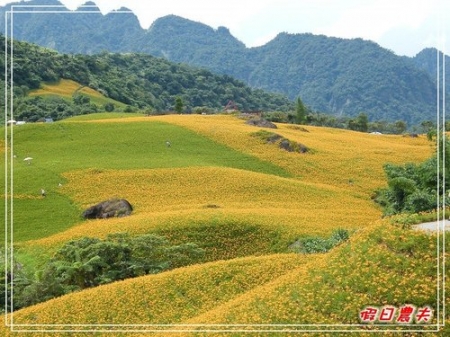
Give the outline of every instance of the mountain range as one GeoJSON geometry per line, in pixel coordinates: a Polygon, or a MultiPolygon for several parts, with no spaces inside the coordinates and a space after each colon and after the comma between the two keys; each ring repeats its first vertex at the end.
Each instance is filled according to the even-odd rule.
{"type": "MultiPolygon", "coordinates": [[[[14,41],[13,89],[14,97],[14,117],[20,120],[35,121],[48,117],[57,120],[73,116],[101,111],[111,111],[126,105],[125,112],[131,112],[138,110],[156,114],[167,111],[175,111],[175,105],[178,100],[181,105],[179,112],[209,112],[222,111],[231,99],[240,111],[293,111],[294,103],[284,95],[251,88],[241,81],[226,75],[217,75],[208,70],[171,62],[165,59],[141,53],[111,53],[105,52],[94,55],[70,55],[61,53],[23,41],[14,41]]],[[[4,59],[5,48],[11,45],[0,38],[0,64],[4,59]]],[[[0,74],[0,88],[4,87],[4,74],[0,74]]],[[[4,98],[0,97],[0,106],[4,106],[4,98]]]]}
{"type": "MultiPolygon", "coordinates": [[[[366,113],[371,120],[404,121],[411,125],[426,120],[434,120],[436,115],[437,69],[437,50],[431,48],[423,50],[413,58],[399,56],[373,42],[360,39],[345,39],[328,37],[321,35],[280,33],[275,39],[260,47],[248,48],[231,34],[227,27],[212,28],[204,24],[172,15],[159,18],[147,30],[141,27],[136,16],[125,8],[102,15],[92,2],[87,2],[91,7],[78,9],[76,15],[55,12],[68,10],[62,7],[51,13],[32,13],[27,7],[27,12],[20,13],[20,8],[15,8],[13,32],[15,39],[28,41],[63,53],[82,54],[94,54],[103,52],[128,53],[144,53],[165,58],[171,61],[208,69],[219,74],[225,74],[243,81],[252,87],[286,95],[292,100],[299,96],[312,110],[340,116],[355,116],[362,112],[366,113]]],[[[58,0],[34,0],[15,4],[47,6],[62,5],[58,0]]],[[[446,75],[447,93],[450,98],[450,70],[448,66],[446,75]]],[[[0,27],[4,30],[4,15],[0,15],[0,27]]],[[[10,9],[10,4],[0,9],[1,14],[10,9]]],[[[448,63],[450,58],[445,56],[448,63]]]]}

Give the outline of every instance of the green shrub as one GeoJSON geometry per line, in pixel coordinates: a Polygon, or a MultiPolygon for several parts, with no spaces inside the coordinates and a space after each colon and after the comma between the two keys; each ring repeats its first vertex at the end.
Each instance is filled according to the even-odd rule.
{"type": "Polygon", "coordinates": [[[302,252],[307,254],[318,253],[324,253],[328,251],[332,248],[331,243],[329,239],[325,239],[318,237],[309,237],[311,238],[306,238],[302,240],[302,252]]]}
{"type": "Polygon", "coordinates": [[[406,198],[404,209],[408,212],[415,213],[430,210],[435,208],[437,204],[437,200],[436,199],[435,194],[431,194],[428,192],[418,190],[413,193],[406,198]]]}
{"type": "Polygon", "coordinates": [[[450,182],[443,177],[450,175],[450,142],[446,139],[441,141],[437,150],[434,156],[420,164],[408,163],[404,165],[399,165],[385,164],[384,169],[387,177],[388,187],[375,192],[374,200],[380,204],[384,209],[384,215],[391,215],[403,213],[417,213],[425,211],[429,211],[443,205],[443,198],[444,190],[450,189],[450,182]],[[438,175],[438,162],[440,167],[438,175]],[[439,195],[440,200],[437,200],[437,195],[439,195]],[[443,185],[445,181],[446,186],[443,185]]]}
{"type": "MultiPolygon", "coordinates": [[[[151,234],[133,237],[125,233],[109,235],[105,240],[87,237],[68,242],[58,250],[54,256],[43,268],[31,276],[20,273],[14,274],[14,310],[48,300],[52,298],[76,291],[129,278],[158,273],[162,271],[195,263],[204,255],[204,251],[194,244],[190,243],[171,245],[168,240],[163,237],[151,234]]],[[[11,285],[11,280],[7,283],[11,285]]]]}
{"type": "Polygon", "coordinates": [[[341,243],[342,242],[347,241],[349,238],[349,234],[348,230],[342,229],[338,229],[334,231],[333,232],[329,240],[333,243],[333,247],[341,243]]]}
{"type": "Polygon", "coordinates": [[[326,253],[334,247],[349,239],[349,234],[348,230],[342,229],[336,229],[329,238],[325,239],[320,237],[308,237],[300,239],[293,245],[291,246],[291,250],[294,250],[295,252],[307,254],[320,253],[326,253]]]}

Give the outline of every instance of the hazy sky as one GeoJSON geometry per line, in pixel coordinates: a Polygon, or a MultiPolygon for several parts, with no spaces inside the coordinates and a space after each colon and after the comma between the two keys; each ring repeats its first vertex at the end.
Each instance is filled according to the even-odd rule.
{"type": "MultiPolygon", "coordinates": [[[[275,37],[279,32],[298,33],[309,33],[346,38],[361,38],[374,41],[384,47],[392,50],[399,55],[413,56],[426,47],[436,47],[450,55],[450,1],[446,0],[218,0],[93,0],[103,13],[126,6],[137,15],[143,28],[148,28],[154,20],[164,15],[173,14],[204,23],[214,28],[224,26],[230,29],[231,33],[249,47],[261,45],[275,37]]],[[[75,9],[88,0],[59,0],[70,9],[75,9]]],[[[7,0],[0,0],[0,6],[13,1],[7,0]]]]}

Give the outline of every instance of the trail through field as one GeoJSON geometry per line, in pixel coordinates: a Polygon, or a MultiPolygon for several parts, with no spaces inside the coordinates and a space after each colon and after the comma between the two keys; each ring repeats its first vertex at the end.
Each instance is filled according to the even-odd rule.
{"type": "Polygon", "coordinates": [[[413,226],[413,228],[423,230],[436,231],[441,230],[450,231],[450,220],[444,220],[446,221],[439,220],[441,221],[429,222],[420,224],[413,226]]]}

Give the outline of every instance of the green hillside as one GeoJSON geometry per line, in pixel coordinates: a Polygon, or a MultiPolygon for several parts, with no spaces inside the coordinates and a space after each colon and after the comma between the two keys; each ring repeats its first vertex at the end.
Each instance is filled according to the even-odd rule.
{"type": "MultiPolygon", "coordinates": [[[[179,113],[222,112],[229,101],[233,101],[238,109],[245,111],[263,111],[274,110],[287,111],[293,109],[293,102],[284,96],[250,88],[242,82],[225,75],[216,75],[207,70],[191,67],[184,64],[175,64],[164,59],[138,53],[116,54],[105,52],[94,56],[60,54],[54,51],[23,42],[14,41],[14,119],[34,122],[45,117],[50,117],[57,120],[69,117],[97,112],[112,111],[132,112],[141,111],[147,114],[176,111],[175,105],[177,98],[181,103],[179,113]]],[[[4,55],[5,39],[0,40],[1,49],[0,54],[4,55]]]]}
{"type": "MultiPolygon", "coordinates": [[[[15,180],[14,191],[19,199],[16,205],[16,223],[14,227],[15,238],[20,241],[45,237],[67,228],[79,221],[79,213],[71,202],[61,194],[58,183],[66,183],[62,173],[71,170],[91,169],[102,170],[150,169],[163,168],[215,166],[222,166],[289,177],[289,173],[273,164],[236,151],[193,132],[177,126],[156,121],[138,123],[134,122],[127,123],[127,118],[122,118],[123,123],[77,123],[87,120],[81,116],[67,123],[49,124],[28,124],[16,128],[14,134],[15,141],[14,154],[14,174],[15,180]],[[49,213],[52,224],[51,228],[38,214],[49,213]],[[48,196],[44,203],[38,198],[41,188],[46,189],[48,196]],[[34,158],[30,164],[23,160],[26,156],[34,158]],[[166,145],[167,139],[174,145],[169,150],[166,145]],[[31,231],[27,230],[31,226],[37,230],[31,231]],[[26,177],[34,177],[30,182],[26,177]],[[58,212],[51,211],[58,208],[58,212]]],[[[88,117],[97,119],[102,117],[117,118],[115,114],[96,114],[88,117]]]]}

